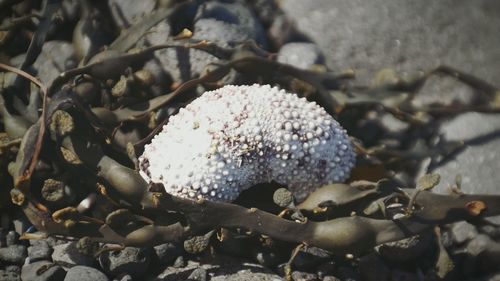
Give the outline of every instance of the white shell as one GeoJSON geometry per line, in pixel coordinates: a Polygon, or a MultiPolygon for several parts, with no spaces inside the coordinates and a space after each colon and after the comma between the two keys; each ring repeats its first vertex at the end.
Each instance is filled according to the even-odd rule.
{"type": "Polygon", "coordinates": [[[273,180],[288,187],[294,194],[297,201],[301,201],[317,187],[335,182],[341,182],[347,179],[355,162],[355,155],[345,130],[322,108],[315,103],[267,85],[235,86],[229,85],[214,91],[206,92],[172,117],[159,134],[146,146],[143,154],[140,158],[140,174],[149,182],[163,184],[167,192],[176,196],[193,199],[204,198],[209,200],[228,202],[232,201],[244,190],[256,184],[273,180]]]}

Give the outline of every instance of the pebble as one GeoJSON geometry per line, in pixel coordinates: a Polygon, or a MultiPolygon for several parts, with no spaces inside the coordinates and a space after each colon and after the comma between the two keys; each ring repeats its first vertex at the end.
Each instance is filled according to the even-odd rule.
{"type": "Polygon", "coordinates": [[[297,281],[314,281],[319,280],[317,275],[313,273],[304,272],[298,271],[293,271],[291,275],[292,275],[292,280],[297,281]]]}
{"type": "Polygon", "coordinates": [[[48,84],[63,71],[73,68],[77,66],[77,60],[75,56],[73,47],[71,43],[63,41],[49,41],[45,42],[42,48],[42,51],[33,65],[33,66],[37,71],[37,76],[41,82],[47,85],[48,84]],[[54,54],[58,54],[55,57],[54,54]]]}
{"type": "Polygon", "coordinates": [[[313,43],[305,42],[291,42],[293,43],[288,43],[282,46],[278,53],[277,60],[282,63],[288,64],[302,69],[308,69],[314,65],[320,64],[324,64],[324,58],[321,52],[317,46],[313,43]]]}
{"type": "Polygon", "coordinates": [[[103,253],[99,257],[99,262],[103,270],[109,275],[116,276],[122,273],[130,274],[131,276],[135,277],[139,276],[144,273],[147,269],[149,265],[151,258],[151,252],[149,249],[132,247],[127,247],[119,251],[112,251],[103,253]]]}
{"type": "Polygon", "coordinates": [[[186,264],[185,260],[183,256],[178,256],[175,260],[173,266],[173,267],[180,268],[184,267],[186,264]]]}
{"type": "Polygon", "coordinates": [[[47,241],[43,240],[40,240],[35,242],[32,246],[28,247],[28,255],[30,259],[30,262],[33,262],[41,260],[50,260],[53,250],[49,245],[47,241]]]}
{"type": "Polygon", "coordinates": [[[69,242],[71,243],[66,243],[53,246],[52,260],[60,264],[69,266],[74,265],[83,265],[90,266],[94,264],[94,258],[83,254],[79,252],[76,246],[77,242],[69,242]]]}
{"type": "Polygon", "coordinates": [[[75,266],[71,268],[70,268],[67,273],[65,279],[64,277],[64,281],[105,281],[109,280],[107,276],[102,272],[94,268],[86,266],[75,266]]]}
{"type": "Polygon", "coordinates": [[[21,272],[21,280],[40,281],[57,281],[64,280],[66,273],[62,267],[51,262],[45,261],[39,261],[34,263],[28,264],[23,266],[21,272]]]}
{"type": "Polygon", "coordinates": [[[19,240],[19,234],[12,230],[10,231],[9,231],[5,237],[5,242],[7,246],[11,246],[17,244],[19,240]]]}
{"type": "Polygon", "coordinates": [[[184,253],[184,251],[181,244],[175,243],[166,243],[164,244],[158,245],[153,248],[155,254],[158,260],[159,264],[164,265],[170,264],[174,262],[177,258],[178,257],[184,253]]]}
{"type": "Polygon", "coordinates": [[[13,220],[12,223],[14,225],[14,229],[17,234],[21,235],[28,229],[31,224],[22,212],[19,212],[17,216],[18,216],[18,218],[13,220]]]}
{"type": "Polygon", "coordinates": [[[21,281],[20,276],[18,273],[6,270],[0,270],[0,280],[3,281],[21,281]]]}
{"type": "Polygon", "coordinates": [[[198,281],[206,281],[208,276],[207,270],[202,267],[199,267],[192,272],[187,279],[189,280],[198,281]]]}
{"type": "Polygon", "coordinates": [[[255,260],[260,264],[264,266],[272,267],[277,265],[280,261],[281,260],[279,254],[273,251],[269,250],[265,248],[262,248],[258,249],[253,253],[254,257],[255,260]]]}
{"type": "Polygon", "coordinates": [[[216,43],[234,45],[238,43],[253,39],[256,43],[265,47],[267,44],[263,28],[250,9],[241,2],[230,2],[208,1],[201,4],[195,17],[194,30],[194,39],[208,40],[216,43]]]}
{"type": "Polygon", "coordinates": [[[27,251],[26,246],[22,245],[12,245],[4,248],[0,248],[0,261],[7,263],[18,264],[22,264],[27,256],[27,251]]]}
{"type": "Polygon", "coordinates": [[[478,235],[478,232],[474,225],[471,224],[464,221],[453,224],[451,231],[453,241],[457,244],[461,244],[473,238],[478,235]]]}
{"type": "Polygon", "coordinates": [[[307,271],[319,265],[320,264],[325,262],[331,258],[331,254],[327,251],[320,248],[314,247],[308,247],[305,249],[301,249],[296,256],[293,262],[293,267],[297,269],[307,271]]]}
{"type": "Polygon", "coordinates": [[[487,272],[491,272],[497,270],[500,263],[500,243],[493,240],[488,236],[484,234],[480,234],[475,237],[467,244],[466,249],[470,256],[468,260],[470,268],[474,268],[475,273],[483,274],[487,272]]]}

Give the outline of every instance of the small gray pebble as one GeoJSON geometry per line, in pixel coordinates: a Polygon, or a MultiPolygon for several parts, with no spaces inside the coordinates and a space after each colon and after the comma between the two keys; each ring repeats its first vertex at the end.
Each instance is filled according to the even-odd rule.
{"type": "Polygon", "coordinates": [[[21,266],[15,265],[10,265],[5,267],[5,271],[9,272],[18,273],[16,274],[21,274],[21,266]]]}
{"type": "Polygon", "coordinates": [[[294,271],[293,271],[291,275],[292,275],[292,280],[297,281],[314,281],[318,280],[318,276],[315,274],[306,272],[294,271]]]}
{"type": "Polygon", "coordinates": [[[500,227],[498,227],[491,225],[482,225],[480,229],[481,232],[486,234],[491,237],[491,238],[496,239],[500,238],[500,227]]]}
{"type": "Polygon", "coordinates": [[[77,249],[76,245],[77,241],[53,246],[52,260],[60,264],[69,266],[74,265],[83,265],[90,266],[94,264],[94,258],[83,254],[77,249]]]}
{"type": "Polygon", "coordinates": [[[183,254],[184,252],[182,245],[181,245],[177,243],[167,243],[159,245],[158,245],[153,248],[156,255],[158,259],[159,263],[163,265],[170,264],[175,261],[175,260],[178,256],[183,254]]]}
{"type": "Polygon", "coordinates": [[[23,245],[12,245],[4,248],[0,248],[0,261],[8,263],[18,264],[22,264],[27,256],[27,250],[25,246],[23,245]]]}
{"type": "Polygon", "coordinates": [[[52,255],[53,249],[49,247],[48,242],[44,240],[40,240],[35,243],[32,246],[28,247],[28,255],[30,259],[30,262],[33,262],[41,260],[50,260],[52,255]]]}
{"type": "Polygon", "coordinates": [[[7,246],[9,246],[17,244],[19,240],[19,234],[12,230],[10,231],[9,231],[5,237],[5,241],[7,246]]]}
{"type": "Polygon", "coordinates": [[[186,264],[183,256],[179,256],[179,258],[178,256],[174,262],[173,267],[180,268],[185,267],[186,264]]]}
{"type": "Polygon", "coordinates": [[[267,44],[263,28],[250,9],[241,2],[231,2],[208,1],[201,4],[195,17],[194,30],[194,39],[208,40],[212,42],[232,45],[252,39],[258,44],[266,46],[267,44]]]}
{"type": "Polygon", "coordinates": [[[314,43],[302,42],[294,42],[292,43],[288,43],[282,46],[278,53],[277,61],[283,63],[287,64],[303,69],[307,69],[316,64],[324,64],[324,58],[319,49],[314,43]]]}
{"type": "Polygon", "coordinates": [[[295,268],[306,271],[311,269],[317,266],[322,263],[326,262],[332,256],[329,252],[320,248],[314,247],[307,247],[307,249],[303,249],[299,251],[295,258],[293,262],[295,268]]]}
{"type": "Polygon", "coordinates": [[[151,252],[149,249],[132,247],[127,247],[119,251],[112,251],[103,253],[99,257],[99,262],[103,270],[109,275],[116,276],[122,273],[130,274],[130,275],[135,277],[139,276],[144,273],[147,269],[149,265],[151,258],[151,252]]]}
{"type": "Polygon", "coordinates": [[[4,270],[0,270],[0,280],[3,281],[21,281],[20,274],[15,272],[4,270]]]}
{"type": "Polygon", "coordinates": [[[258,263],[265,266],[272,267],[278,264],[281,260],[278,255],[274,252],[266,249],[260,249],[254,253],[255,259],[258,263]]]}
{"type": "Polygon", "coordinates": [[[65,279],[64,277],[64,281],[105,281],[109,280],[107,276],[102,272],[94,268],[86,266],[75,266],[71,268],[70,268],[67,273],[65,279]]]}
{"type": "Polygon", "coordinates": [[[25,265],[22,267],[21,276],[21,280],[40,281],[58,281],[63,280],[66,274],[65,270],[60,266],[50,262],[46,261],[40,261],[25,265]]]}
{"type": "Polygon", "coordinates": [[[461,244],[473,238],[478,235],[478,232],[474,225],[471,224],[464,221],[463,222],[459,222],[452,225],[451,231],[453,240],[456,244],[461,244]]]}
{"type": "Polygon", "coordinates": [[[200,267],[196,269],[189,275],[188,280],[199,281],[206,281],[207,279],[207,270],[201,267],[200,267]]]}

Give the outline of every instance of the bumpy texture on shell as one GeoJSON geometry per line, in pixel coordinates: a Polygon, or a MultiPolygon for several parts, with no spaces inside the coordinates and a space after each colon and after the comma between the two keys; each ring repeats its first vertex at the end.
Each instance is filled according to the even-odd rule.
{"type": "Polygon", "coordinates": [[[217,90],[205,93],[169,119],[168,123],[146,148],[140,159],[140,173],[149,183],[162,183],[167,192],[176,196],[194,199],[204,198],[209,200],[229,202],[233,200],[244,190],[255,184],[274,181],[287,186],[294,194],[297,200],[301,201],[317,187],[334,182],[341,182],[347,179],[356,158],[345,130],[322,108],[315,103],[270,86],[254,85],[250,86],[226,86],[217,90]]]}

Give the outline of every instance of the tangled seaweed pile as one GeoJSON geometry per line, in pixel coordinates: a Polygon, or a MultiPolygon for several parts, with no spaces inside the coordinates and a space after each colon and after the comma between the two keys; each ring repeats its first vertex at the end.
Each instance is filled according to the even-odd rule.
{"type": "Polygon", "coordinates": [[[445,117],[467,111],[498,112],[500,91],[482,80],[444,65],[413,79],[401,80],[392,72],[383,71],[374,87],[356,87],[353,72],[336,73],[326,70],[312,43],[296,42],[300,37],[273,1],[240,2],[210,1],[145,1],[134,10],[121,1],[81,2],[55,0],[43,2],[43,8],[30,1],[2,5],[0,33],[2,81],[0,108],[2,119],[0,161],[2,226],[0,243],[0,275],[13,280],[41,278],[67,280],[93,274],[92,280],[129,275],[138,277],[147,272],[162,279],[194,279],[224,274],[207,264],[219,264],[225,254],[255,259],[263,273],[273,269],[285,278],[300,279],[305,270],[328,277],[368,271],[383,255],[423,269],[428,278],[443,279],[457,273],[440,237],[438,225],[465,220],[479,223],[484,217],[500,214],[500,196],[461,194],[458,189],[450,195],[433,194],[431,189],[439,183],[439,176],[432,174],[416,179],[416,163],[427,156],[441,162],[462,146],[463,142],[431,141],[433,124],[445,117]],[[463,104],[436,104],[428,106],[413,102],[427,78],[437,75],[449,76],[474,88],[478,97],[463,104]],[[407,134],[393,135],[389,145],[361,129],[369,111],[388,114],[408,125],[407,134]],[[287,54],[297,47],[308,55],[298,62],[287,54]],[[395,258],[404,246],[388,243],[407,238],[404,258],[395,258]],[[426,241],[437,240],[437,247],[429,242],[423,252],[410,247],[426,241]],[[21,241],[10,231],[12,218],[16,218],[21,241]],[[183,263],[185,257],[204,262],[204,266],[183,263]],[[425,263],[413,264],[416,256],[429,255],[425,263]],[[21,226],[20,209],[32,227],[21,226]],[[354,165],[355,149],[358,160],[347,183],[343,183],[354,165]],[[165,266],[174,263],[178,269],[175,273],[165,266]],[[415,147],[415,137],[424,142],[415,147]],[[26,240],[36,241],[27,249],[26,240]],[[349,139],[342,127],[353,135],[349,139]]]}

